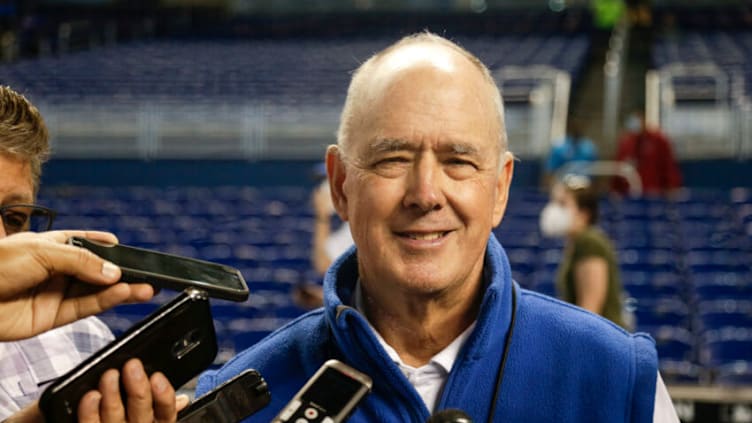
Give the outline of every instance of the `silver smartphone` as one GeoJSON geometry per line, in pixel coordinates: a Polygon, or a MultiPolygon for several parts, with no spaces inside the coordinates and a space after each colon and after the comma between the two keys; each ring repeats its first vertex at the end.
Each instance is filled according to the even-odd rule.
{"type": "Polygon", "coordinates": [[[212,297],[241,302],[246,300],[250,294],[245,281],[239,270],[226,265],[140,248],[119,244],[106,244],[80,237],[71,237],[67,243],[89,250],[104,259],[112,262],[122,269],[122,282],[147,282],[159,288],[181,291],[190,287],[197,288],[205,291],[212,297]]]}
{"type": "Polygon", "coordinates": [[[337,360],[332,359],[326,362],[301,389],[274,419],[272,423],[300,422],[323,423],[338,423],[346,421],[359,403],[370,391],[372,387],[372,381],[370,377],[337,360]]]}

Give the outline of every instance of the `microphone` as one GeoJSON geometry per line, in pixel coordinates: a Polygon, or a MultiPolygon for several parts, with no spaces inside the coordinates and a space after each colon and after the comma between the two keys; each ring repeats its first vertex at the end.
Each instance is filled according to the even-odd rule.
{"type": "Polygon", "coordinates": [[[337,360],[331,359],[326,362],[305,384],[272,421],[272,423],[316,422],[339,423],[345,422],[354,411],[356,407],[370,391],[372,386],[372,381],[370,377],[351,367],[337,360]]]}
{"type": "Polygon", "coordinates": [[[178,423],[203,423],[209,421],[213,423],[236,423],[254,414],[269,404],[271,397],[268,386],[260,373],[252,369],[248,369],[196,400],[178,413],[178,423]]]}
{"type": "Polygon", "coordinates": [[[426,423],[473,423],[472,419],[464,412],[458,409],[445,409],[432,414],[429,418],[426,423]]]}

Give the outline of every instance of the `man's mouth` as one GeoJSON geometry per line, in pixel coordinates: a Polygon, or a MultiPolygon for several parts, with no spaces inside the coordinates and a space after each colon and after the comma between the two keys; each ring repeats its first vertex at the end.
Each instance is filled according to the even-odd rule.
{"type": "Polygon", "coordinates": [[[430,232],[418,233],[410,232],[400,233],[401,236],[409,238],[415,240],[426,241],[430,241],[437,240],[447,235],[450,231],[438,231],[436,232],[430,232]]]}

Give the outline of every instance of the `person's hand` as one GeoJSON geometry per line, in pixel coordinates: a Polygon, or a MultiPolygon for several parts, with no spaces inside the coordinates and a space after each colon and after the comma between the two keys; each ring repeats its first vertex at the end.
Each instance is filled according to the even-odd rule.
{"type": "MultiPolygon", "coordinates": [[[[100,381],[99,390],[88,392],[79,403],[78,412],[79,422],[88,423],[100,422],[104,423],[127,422],[176,422],[178,412],[188,405],[190,399],[184,395],[175,396],[174,390],[163,374],[155,373],[148,379],[139,359],[131,359],[123,368],[124,375],[123,380],[126,390],[127,404],[123,405],[120,394],[119,373],[116,369],[111,369],[104,373],[100,381]]],[[[44,419],[38,406],[38,402],[35,402],[9,417],[5,422],[10,423],[44,423],[44,419]]]]}
{"type": "Polygon", "coordinates": [[[104,373],[100,380],[99,389],[88,392],[81,400],[78,407],[79,423],[162,423],[175,422],[177,418],[177,412],[188,404],[188,398],[183,395],[176,397],[174,389],[162,373],[157,372],[148,377],[139,359],[130,359],[122,369],[123,385],[125,389],[126,403],[122,403],[119,381],[121,374],[118,370],[111,369],[104,373]]]}
{"type": "Polygon", "coordinates": [[[117,238],[110,233],[87,231],[54,231],[42,233],[24,232],[0,239],[0,316],[0,341],[15,340],[33,336],[48,330],[103,311],[123,303],[148,301],[155,293],[149,284],[134,284],[118,283],[121,273],[118,267],[81,248],[64,244],[70,236],[79,236],[109,243],[117,243],[117,238]]]}
{"type": "Polygon", "coordinates": [[[44,423],[45,421],[38,406],[38,402],[36,401],[22,409],[6,419],[3,423],[44,423]]]}

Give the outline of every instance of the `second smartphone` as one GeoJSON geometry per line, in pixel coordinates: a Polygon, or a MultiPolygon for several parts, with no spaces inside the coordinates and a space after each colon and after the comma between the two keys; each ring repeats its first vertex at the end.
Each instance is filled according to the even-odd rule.
{"type": "MultiPolygon", "coordinates": [[[[102,375],[109,369],[121,370],[128,359],[139,358],[148,376],[158,371],[164,374],[176,390],[210,365],[217,354],[217,342],[207,292],[190,288],[146,318],[47,387],[40,398],[39,406],[47,421],[61,423],[76,422],[79,402],[88,391],[97,389],[102,375]]],[[[125,396],[121,382],[121,396],[125,396]]]]}

